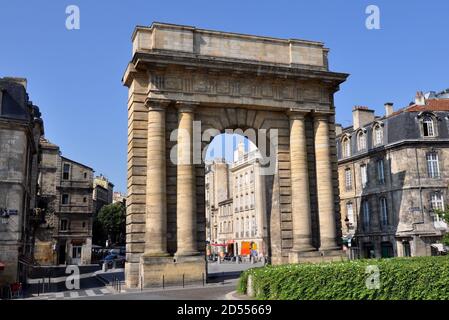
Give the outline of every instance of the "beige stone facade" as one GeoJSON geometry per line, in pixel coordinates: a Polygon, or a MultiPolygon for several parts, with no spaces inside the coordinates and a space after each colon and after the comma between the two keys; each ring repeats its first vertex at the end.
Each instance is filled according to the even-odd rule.
{"type": "Polygon", "coordinates": [[[76,264],[80,265],[90,264],[92,247],[92,217],[94,212],[92,195],[93,189],[93,169],[89,167],[62,156],[58,146],[42,138],[40,142],[42,160],[40,167],[41,172],[39,180],[39,196],[42,206],[45,210],[45,219],[37,230],[35,238],[35,250],[34,255],[37,262],[42,265],[76,264]]]}
{"type": "Polygon", "coordinates": [[[26,79],[18,78],[0,78],[0,265],[0,286],[18,281],[24,282],[26,277],[28,267],[32,259],[33,248],[32,243],[35,222],[39,218],[37,209],[36,192],[39,156],[39,139],[44,133],[43,123],[38,107],[32,104],[28,97],[26,79]]]}
{"type": "Polygon", "coordinates": [[[436,209],[444,209],[449,202],[448,193],[449,178],[448,163],[449,159],[448,130],[449,97],[439,98],[435,94],[422,102],[418,102],[393,113],[391,102],[386,104],[385,116],[379,117],[371,110],[365,107],[354,107],[354,126],[342,129],[338,137],[340,196],[340,206],[344,237],[351,240],[351,258],[359,258],[405,256],[422,256],[442,254],[441,236],[447,231],[447,226],[436,214],[436,209]]]}
{"type": "Polygon", "coordinates": [[[251,254],[258,257],[268,256],[268,232],[266,202],[265,176],[261,173],[260,154],[254,145],[250,144],[249,151],[245,151],[243,143],[240,143],[235,151],[233,161],[228,164],[223,160],[214,160],[206,165],[206,195],[206,233],[208,244],[209,254],[217,254],[223,257],[245,256],[249,258],[251,254]]]}
{"type": "MultiPolygon", "coordinates": [[[[123,79],[125,85],[129,88],[128,105],[128,170],[126,283],[130,286],[150,285],[163,277],[176,282],[185,265],[192,280],[200,280],[205,272],[205,208],[204,163],[196,161],[210,139],[201,139],[213,129],[217,133],[222,133],[227,129],[265,129],[270,133],[268,141],[275,168],[271,175],[266,175],[269,245],[268,252],[274,264],[288,262],[295,238],[310,238],[314,251],[311,257],[334,256],[335,240],[339,227],[337,171],[333,95],[348,75],[329,71],[327,59],[328,50],[319,42],[270,38],[198,29],[193,27],[155,23],[150,27],[137,27],[133,35],[133,54],[123,79]],[[308,180],[310,195],[310,212],[306,213],[311,222],[310,230],[296,230],[293,222],[302,217],[302,207],[299,203],[292,207],[292,198],[298,197],[302,190],[292,189],[292,178],[308,180]],[[301,163],[291,156],[292,141],[303,141],[301,152],[307,151],[301,163]],[[302,130],[290,130],[295,121],[301,121],[302,130]],[[317,165],[326,172],[316,180],[317,165]],[[199,142],[193,137],[190,133],[199,134],[199,142]],[[320,225],[324,241],[320,244],[320,225]],[[325,198],[321,200],[317,188],[322,192],[325,198]],[[298,113],[303,116],[302,121],[295,118],[298,113]],[[195,125],[196,121],[201,123],[200,130],[195,125]],[[307,175],[303,166],[307,162],[307,175]]],[[[296,261],[308,258],[301,254],[311,248],[300,246],[292,259],[296,261]]]]}

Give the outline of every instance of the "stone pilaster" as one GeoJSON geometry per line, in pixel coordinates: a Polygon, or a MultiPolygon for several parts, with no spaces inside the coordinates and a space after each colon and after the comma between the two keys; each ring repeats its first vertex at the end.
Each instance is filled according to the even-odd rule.
{"type": "Polygon", "coordinates": [[[167,242],[166,235],[167,231],[166,174],[166,164],[165,109],[168,105],[169,101],[159,100],[147,100],[146,103],[148,107],[148,123],[147,146],[147,167],[146,200],[146,211],[145,256],[167,256],[167,242]]]}
{"type": "Polygon", "coordinates": [[[314,118],[315,149],[317,180],[318,212],[319,216],[320,238],[320,251],[332,250],[339,249],[336,240],[337,235],[336,228],[334,200],[334,194],[332,178],[332,165],[330,152],[329,123],[328,115],[324,114],[317,114],[314,118]]]}
{"type": "Polygon", "coordinates": [[[307,252],[316,250],[312,244],[312,237],[311,214],[309,186],[309,175],[307,153],[306,134],[304,113],[296,112],[289,112],[290,122],[290,140],[291,174],[292,209],[293,231],[293,246],[292,251],[289,257],[289,261],[293,263],[298,261],[298,253],[307,252]]]}
{"type": "Polygon", "coordinates": [[[181,102],[177,102],[178,112],[177,167],[177,249],[176,256],[189,256],[198,254],[197,241],[197,224],[196,201],[196,188],[195,167],[193,163],[193,125],[195,104],[181,102]]]}

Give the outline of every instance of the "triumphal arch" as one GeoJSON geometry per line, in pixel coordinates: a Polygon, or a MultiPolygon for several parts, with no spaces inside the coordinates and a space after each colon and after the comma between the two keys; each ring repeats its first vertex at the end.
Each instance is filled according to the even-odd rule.
{"type": "Polygon", "coordinates": [[[274,264],[325,259],[342,256],[338,242],[340,226],[339,215],[333,96],[348,75],[329,71],[328,62],[328,49],[319,42],[290,39],[281,39],[199,29],[194,27],[159,23],[154,23],[149,27],[136,27],[132,37],[132,57],[122,81],[129,88],[128,103],[128,169],[126,282],[130,286],[156,286],[162,283],[180,283],[182,277],[186,282],[199,281],[206,275],[205,249],[206,245],[205,233],[204,164],[199,156],[212,136],[210,132],[223,132],[227,129],[256,130],[255,144],[268,140],[265,181],[267,208],[267,232],[269,236],[269,254],[274,264]],[[267,133],[262,139],[258,133],[263,131],[267,133]]]}

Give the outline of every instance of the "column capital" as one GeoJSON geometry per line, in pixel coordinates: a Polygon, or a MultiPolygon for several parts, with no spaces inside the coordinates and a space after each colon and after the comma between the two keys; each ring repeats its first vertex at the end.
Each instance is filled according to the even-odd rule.
{"type": "Polygon", "coordinates": [[[177,107],[179,112],[189,112],[191,113],[195,111],[195,110],[199,105],[199,103],[197,102],[185,101],[176,101],[176,107],[177,107]]]}
{"type": "Polygon", "coordinates": [[[313,117],[314,121],[328,121],[330,116],[332,116],[335,114],[332,112],[323,111],[313,112],[313,117]]]}
{"type": "Polygon", "coordinates": [[[169,100],[160,99],[150,98],[146,98],[145,102],[145,106],[150,110],[148,111],[165,111],[166,107],[172,102],[169,100]]]}
{"type": "Polygon", "coordinates": [[[293,120],[298,119],[298,120],[302,120],[304,119],[306,115],[310,113],[310,110],[302,110],[291,108],[286,112],[289,117],[289,119],[293,120]]]}

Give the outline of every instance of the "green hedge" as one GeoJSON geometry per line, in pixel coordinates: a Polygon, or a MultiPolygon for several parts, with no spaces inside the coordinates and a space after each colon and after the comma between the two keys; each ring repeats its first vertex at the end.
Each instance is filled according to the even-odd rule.
{"type": "Polygon", "coordinates": [[[328,263],[269,266],[261,268],[256,268],[245,271],[241,276],[238,289],[242,293],[246,293],[248,276],[251,275],[257,299],[294,300],[353,300],[368,299],[391,300],[442,299],[449,299],[449,257],[419,257],[415,258],[403,258],[360,260],[328,263]],[[377,266],[379,270],[380,289],[369,289],[366,284],[367,278],[371,275],[366,271],[369,265],[377,266]]]}

